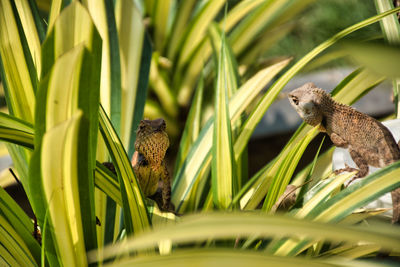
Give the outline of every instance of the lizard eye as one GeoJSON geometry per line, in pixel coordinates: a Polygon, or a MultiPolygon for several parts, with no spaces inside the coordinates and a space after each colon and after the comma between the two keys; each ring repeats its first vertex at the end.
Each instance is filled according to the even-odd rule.
{"type": "Polygon", "coordinates": [[[298,105],[299,103],[299,101],[297,97],[293,96],[292,95],[292,100],[295,105],[298,105]]]}

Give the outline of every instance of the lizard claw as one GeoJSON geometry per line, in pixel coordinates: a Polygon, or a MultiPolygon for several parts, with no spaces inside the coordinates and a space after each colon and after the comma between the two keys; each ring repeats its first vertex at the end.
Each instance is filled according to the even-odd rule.
{"type": "Polygon", "coordinates": [[[359,171],[359,169],[353,168],[346,164],[348,163],[345,163],[345,164],[345,168],[342,168],[334,171],[335,175],[337,175],[343,172],[348,172],[359,171]]]}

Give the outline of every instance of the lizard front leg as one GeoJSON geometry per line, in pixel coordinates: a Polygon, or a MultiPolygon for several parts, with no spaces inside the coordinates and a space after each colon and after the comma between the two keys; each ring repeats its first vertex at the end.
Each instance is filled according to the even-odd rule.
{"type": "Polygon", "coordinates": [[[332,142],[336,147],[347,148],[348,146],[348,142],[343,139],[338,135],[335,133],[331,133],[330,136],[330,138],[332,142]]]}
{"type": "Polygon", "coordinates": [[[349,149],[350,154],[353,160],[356,164],[358,168],[359,169],[352,168],[348,166],[343,170],[346,171],[358,171],[358,173],[350,180],[346,186],[349,186],[354,180],[365,177],[368,174],[369,168],[367,161],[362,157],[359,153],[352,149],[349,149]]]}
{"type": "Polygon", "coordinates": [[[368,164],[365,160],[359,153],[352,149],[349,149],[349,154],[350,152],[351,157],[356,164],[358,168],[359,169],[350,167],[346,164],[346,167],[335,171],[335,174],[339,174],[346,171],[350,172],[354,171],[358,171],[358,172],[349,182],[347,186],[356,179],[364,177],[368,174],[369,168],[368,164]]]}
{"type": "Polygon", "coordinates": [[[163,184],[162,191],[162,199],[163,201],[162,210],[167,211],[174,211],[175,209],[172,203],[171,202],[171,188],[169,172],[168,171],[165,162],[162,163],[163,167],[162,180],[163,184]]]}
{"type": "MultiPolygon", "coordinates": [[[[330,136],[330,138],[333,143],[336,147],[346,148],[348,147],[348,143],[338,135],[335,133],[331,133],[330,136]]],[[[337,175],[341,173],[346,171],[349,172],[355,171],[359,171],[360,170],[355,168],[349,167],[346,163],[344,168],[333,171],[337,175]]],[[[353,160],[355,161],[358,167],[359,165],[356,161],[355,158],[357,158],[357,155],[353,153],[353,154],[351,153],[355,150],[350,150],[350,154],[353,160]]],[[[367,171],[368,173],[368,168],[367,171]]]]}

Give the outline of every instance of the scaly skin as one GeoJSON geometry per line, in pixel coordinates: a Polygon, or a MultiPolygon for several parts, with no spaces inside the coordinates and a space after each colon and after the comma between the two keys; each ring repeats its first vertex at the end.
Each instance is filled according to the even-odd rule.
{"type": "Polygon", "coordinates": [[[167,133],[165,132],[166,126],[164,119],[157,119],[155,120],[142,120],[139,125],[135,145],[135,149],[136,151],[133,157],[132,162],[135,174],[139,182],[142,192],[147,196],[152,196],[156,194],[158,188],[158,184],[161,179],[163,183],[162,188],[162,202],[160,208],[165,211],[172,211],[173,207],[170,201],[171,195],[170,177],[164,160],[165,154],[169,146],[169,139],[167,133]]]}
{"type": "MultiPolygon", "coordinates": [[[[307,123],[313,126],[319,126],[320,131],[327,133],[335,146],[348,149],[352,158],[357,165],[358,169],[348,167],[335,171],[338,173],[345,171],[352,171],[357,170],[358,172],[351,182],[355,179],[364,177],[368,174],[369,166],[380,167],[384,167],[397,161],[400,160],[400,149],[389,130],[381,123],[373,118],[346,105],[334,101],[327,92],[317,87],[312,83],[307,83],[301,87],[292,91],[289,95],[289,101],[303,120],[307,123]]],[[[400,219],[400,188],[392,191],[393,211],[392,223],[399,223],[400,219]]]]}

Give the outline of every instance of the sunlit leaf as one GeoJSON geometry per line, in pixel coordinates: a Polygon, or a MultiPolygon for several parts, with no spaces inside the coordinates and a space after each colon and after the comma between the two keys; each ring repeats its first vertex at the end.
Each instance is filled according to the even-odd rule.
{"type": "MultiPolygon", "coordinates": [[[[87,124],[83,119],[83,113],[79,112],[69,120],[62,123],[57,127],[55,127],[46,133],[43,138],[41,155],[42,183],[44,195],[49,208],[49,216],[52,233],[58,253],[60,262],[71,266],[78,265],[83,266],[87,264],[85,254],[85,237],[91,237],[84,231],[83,218],[88,215],[81,213],[81,202],[85,200],[79,195],[79,186],[83,180],[87,180],[88,159],[87,161],[88,153],[83,153],[85,148],[81,143],[88,134],[87,124]]],[[[94,216],[91,223],[95,225],[94,216]]]]}
{"type": "Polygon", "coordinates": [[[145,205],[144,198],[142,194],[138,183],[135,176],[129,159],[117,135],[105,113],[104,109],[100,108],[100,129],[104,140],[109,150],[118,176],[124,211],[124,216],[125,228],[128,234],[132,234],[133,232],[138,233],[149,227],[150,223],[149,216],[145,205]]]}
{"type": "Polygon", "coordinates": [[[237,190],[237,177],[234,168],[234,160],[232,140],[231,123],[229,115],[228,102],[228,92],[237,89],[232,87],[237,85],[236,80],[230,76],[234,76],[234,72],[230,71],[229,63],[227,53],[227,46],[225,42],[225,36],[223,35],[221,39],[220,51],[218,61],[218,67],[214,107],[215,113],[214,117],[213,134],[212,159],[212,186],[214,203],[217,208],[226,209],[230,206],[232,200],[237,190]]]}
{"type": "MultiPolygon", "coordinates": [[[[197,241],[203,241],[209,238],[218,239],[236,238],[238,235],[242,237],[256,235],[261,237],[282,236],[300,235],[316,238],[324,238],[333,241],[343,241],[352,243],[362,241],[378,244],[384,247],[398,251],[400,247],[398,240],[400,233],[394,229],[395,227],[389,225],[376,227],[354,227],[321,223],[274,215],[268,215],[264,213],[253,212],[241,213],[208,213],[186,216],[179,222],[169,224],[162,228],[153,230],[131,239],[126,243],[116,246],[110,246],[104,252],[105,258],[121,254],[127,251],[135,251],[156,246],[159,241],[168,239],[175,243],[185,243],[197,241]],[[229,221],[229,228],[225,223],[229,221]]],[[[94,254],[90,252],[90,259],[95,260],[94,254]]]]}
{"type": "MultiPolygon", "coordinates": [[[[181,169],[176,174],[173,185],[172,194],[172,199],[177,209],[186,200],[188,192],[193,184],[201,168],[204,168],[204,164],[207,162],[211,162],[211,157],[210,153],[211,149],[212,127],[212,120],[209,120],[204,126],[199,136],[188,155],[181,169]]],[[[254,77],[243,84],[229,102],[230,119],[233,126],[245,109],[271,79],[289,63],[289,60],[285,60],[270,67],[264,69],[257,73],[254,77]]]]}

